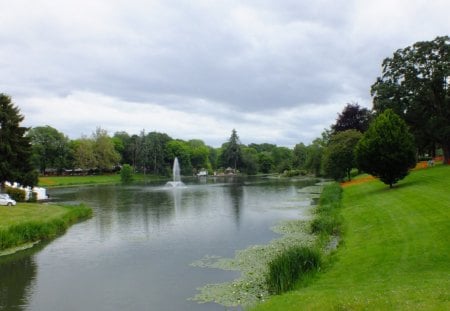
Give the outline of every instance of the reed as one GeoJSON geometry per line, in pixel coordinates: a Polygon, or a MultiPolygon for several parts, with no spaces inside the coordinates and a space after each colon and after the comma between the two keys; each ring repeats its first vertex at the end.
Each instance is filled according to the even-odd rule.
{"type": "Polygon", "coordinates": [[[276,258],[269,263],[269,271],[266,280],[270,293],[277,294],[293,289],[297,281],[309,273],[316,271],[319,269],[321,262],[321,256],[320,251],[309,247],[300,247],[298,246],[289,248],[283,252],[276,258]]]}

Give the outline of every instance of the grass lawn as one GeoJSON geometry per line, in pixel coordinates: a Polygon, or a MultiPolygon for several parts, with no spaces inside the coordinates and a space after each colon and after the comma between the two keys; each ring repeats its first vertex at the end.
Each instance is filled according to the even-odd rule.
{"type": "Polygon", "coordinates": [[[47,204],[47,205],[32,203],[19,203],[15,206],[11,207],[4,206],[0,206],[0,230],[4,230],[11,226],[19,224],[30,221],[47,221],[53,218],[59,218],[63,216],[67,212],[67,208],[62,206],[54,205],[47,204]]]}
{"type": "MultiPolygon", "coordinates": [[[[99,175],[77,176],[55,176],[39,177],[39,187],[52,187],[75,186],[79,185],[102,184],[114,184],[121,183],[121,179],[120,174],[110,174],[106,175],[99,175]]],[[[152,175],[134,174],[134,181],[154,180],[159,179],[162,177],[152,175]]]]}
{"type": "Polygon", "coordinates": [[[331,260],[332,262],[310,285],[273,298],[264,304],[257,306],[254,310],[425,310],[450,310],[450,166],[438,166],[414,171],[392,189],[376,180],[344,187],[342,215],[344,219],[345,232],[343,238],[344,242],[331,260]]]}
{"type": "Polygon", "coordinates": [[[28,203],[19,203],[14,207],[0,206],[0,256],[3,250],[12,248],[35,241],[50,239],[62,233],[73,223],[80,219],[88,217],[92,214],[92,210],[84,205],[74,206],[62,206],[46,204],[28,203]]]}

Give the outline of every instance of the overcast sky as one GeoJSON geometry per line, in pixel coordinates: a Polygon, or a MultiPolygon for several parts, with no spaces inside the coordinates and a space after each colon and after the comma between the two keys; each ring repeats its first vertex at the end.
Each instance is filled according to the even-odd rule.
{"type": "Polygon", "coordinates": [[[300,0],[243,1],[199,0],[176,1],[164,0],[0,0],[0,92],[10,95],[25,117],[24,126],[50,125],[72,138],[89,135],[99,126],[113,135],[117,130],[137,134],[142,130],[164,132],[174,138],[203,140],[211,146],[219,146],[230,137],[232,128],[236,129],[244,144],[265,142],[291,147],[300,142],[309,143],[334,122],[346,103],[355,102],[371,109],[370,87],[381,72],[381,62],[395,51],[419,41],[430,40],[450,32],[450,0],[379,0],[375,1],[327,0],[306,1],[300,0]]]}

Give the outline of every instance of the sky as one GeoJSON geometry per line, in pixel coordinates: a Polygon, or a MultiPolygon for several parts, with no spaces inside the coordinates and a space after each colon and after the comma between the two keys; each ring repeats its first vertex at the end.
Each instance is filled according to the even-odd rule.
{"type": "Polygon", "coordinates": [[[49,125],[73,139],[91,135],[98,126],[112,135],[117,131],[125,131],[130,134],[157,131],[179,139],[200,139],[210,146],[218,147],[230,137],[232,129],[236,129],[242,143],[269,143],[290,147],[301,142],[308,144],[333,124],[347,103],[357,103],[363,107],[372,108],[370,87],[381,74],[381,63],[398,49],[407,47],[418,41],[427,41],[450,33],[450,0],[319,0],[315,1],[285,0],[224,1],[220,0],[59,0],[0,0],[0,92],[9,95],[25,117],[23,125],[31,127],[49,125]]]}

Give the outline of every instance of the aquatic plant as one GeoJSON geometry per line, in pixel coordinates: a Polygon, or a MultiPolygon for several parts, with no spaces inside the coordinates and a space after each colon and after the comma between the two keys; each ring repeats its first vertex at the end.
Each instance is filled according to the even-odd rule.
{"type": "Polygon", "coordinates": [[[292,289],[300,277],[304,276],[306,274],[319,269],[321,262],[321,252],[311,247],[300,246],[302,247],[294,246],[284,251],[276,258],[269,263],[269,271],[266,279],[269,291],[272,294],[279,294],[288,290],[292,289]]]}

